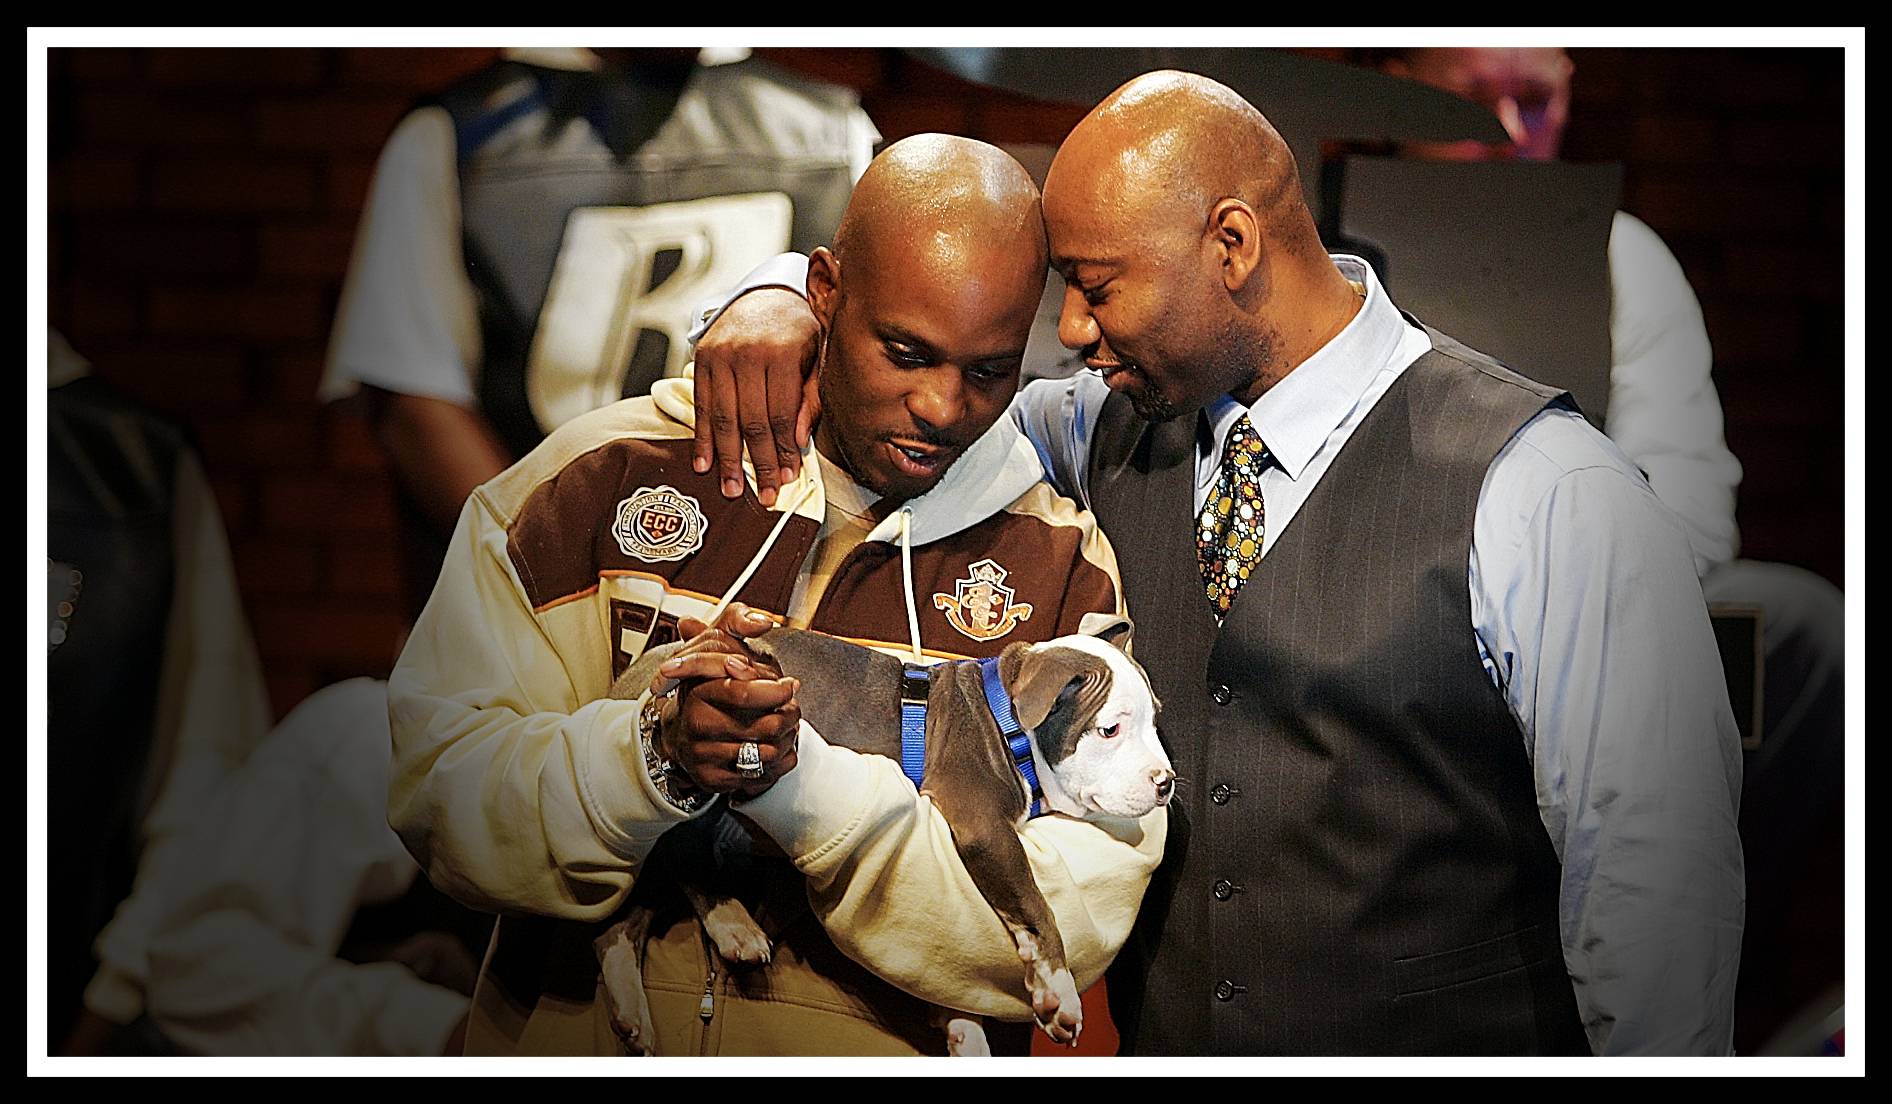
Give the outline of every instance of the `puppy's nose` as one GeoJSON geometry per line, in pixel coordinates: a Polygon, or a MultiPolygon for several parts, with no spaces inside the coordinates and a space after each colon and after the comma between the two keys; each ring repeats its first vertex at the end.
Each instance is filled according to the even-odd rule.
{"type": "Polygon", "coordinates": [[[1172,770],[1158,769],[1151,772],[1156,791],[1159,805],[1166,804],[1173,793],[1175,776],[1172,770]]]}

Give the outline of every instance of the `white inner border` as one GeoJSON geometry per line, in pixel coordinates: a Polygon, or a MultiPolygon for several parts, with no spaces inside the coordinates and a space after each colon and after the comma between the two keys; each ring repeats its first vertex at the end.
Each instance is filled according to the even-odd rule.
{"type": "Polygon", "coordinates": [[[1864,559],[1865,31],[1855,28],[1523,28],[1315,27],[1257,28],[1219,26],[1188,28],[578,28],[28,28],[27,57],[27,753],[27,1074],[120,1075],[388,1074],[430,1076],[665,1074],[700,1077],[713,1071],[701,1058],[604,1064],[563,1059],[118,1059],[106,1061],[48,1058],[45,1015],[45,880],[46,660],[41,582],[46,546],[47,195],[46,191],[47,47],[189,46],[404,47],[565,46],[577,41],[659,46],[1107,46],[1232,45],[1277,46],[1510,45],[1725,47],[1839,47],[1845,49],[1846,509],[1846,1048],[1844,1059],[1651,1059],[1605,1063],[1560,1059],[1285,1059],[1229,1058],[1040,1061],[932,1062],[880,1059],[718,1059],[712,1069],[717,1076],[917,1073],[970,1076],[1349,1074],[1370,1076],[1567,1074],[1612,1075],[1864,1075],[1865,1043],[1864,928],[1864,559]]]}

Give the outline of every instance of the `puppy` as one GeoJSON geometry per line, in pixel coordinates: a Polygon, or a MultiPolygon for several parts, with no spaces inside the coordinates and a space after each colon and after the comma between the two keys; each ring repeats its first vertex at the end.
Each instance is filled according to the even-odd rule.
{"type": "MultiPolygon", "coordinates": [[[[924,773],[921,787],[945,817],[966,871],[1014,938],[1033,1012],[1049,1037],[1074,1045],[1082,1026],[1081,1004],[1051,909],[1034,881],[1018,831],[1033,812],[1034,796],[1002,732],[979,661],[950,661],[927,668],[924,773]]],[[[1119,618],[1097,636],[1068,636],[1037,644],[1014,643],[996,660],[997,709],[1010,712],[1024,734],[1046,811],[1086,818],[1136,818],[1169,801],[1176,777],[1155,731],[1158,703],[1142,670],[1121,650],[1131,627],[1119,618]]],[[[901,759],[900,709],[905,665],[897,658],[820,634],[779,627],[747,643],[760,660],[799,680],[801,714],[830,744],[901,759]]],[[[649,1014],[638,965],[651,911],[635,904],[596,941],[613,1026],[630,1054],[654,1053],[649,1014]]],[[[733,968],[752,967],[768,961],[768,941],[741,903],[686,882],[682,887],[721,958],[733,968]]],[[[694,856],[675,863],[680,869],[712,869],[715,831],[700,820],[665,834],[694,856]]],[[[952,1055],[990,1053],[978,1022],[948,1013],[942,1016],[952,1055]]],[[[637,697],[674,646],[654,650],[623,674],[612,688],[613,697],[637,697]]]]}

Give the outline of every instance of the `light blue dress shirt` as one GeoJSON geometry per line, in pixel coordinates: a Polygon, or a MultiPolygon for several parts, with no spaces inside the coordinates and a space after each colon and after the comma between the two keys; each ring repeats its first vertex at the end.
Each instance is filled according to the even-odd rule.
{"type": "MultiPolygon", "coordinates": [[[[1566,962],[1592,1049],[1601,1054],[1730,1054],[1745,893],[1737,817],[1742,768],[1737,730],[1686,531],[1619,449],[1574,411],[1547,408],[1523,426],[1492,462],[1478,498],[1468,572],[1472,625],[1487,671],[1506,696],[1533,768],[1540,816],[1562,865],[1560,927],[1566,962]]],[[[1229,426],[1245,412],[1276,460],[1260,480],[1266,520],[1262,559],[1378,400],[1431,343],[1391,302],[1370,266],[1356,257],[1333,257],[1343,274],[1366,290],[1362,308],[1345,329],[1246,409],[1224,395],[1199,414],[1195,510],[1207,500],[1229,426]]],[[[1096,417],[1109,392],[1100,376],[1087,371],[1065,380],[1037,380],[1023,389],[1011,409],[1058,490],[1088,506],[1087,469],[1096,417]]],[[[705,306],[695,338],[740,292],[774,284],[801,291],[805,268],[787,254],[758,268],[729,298],[705,306]]]]}

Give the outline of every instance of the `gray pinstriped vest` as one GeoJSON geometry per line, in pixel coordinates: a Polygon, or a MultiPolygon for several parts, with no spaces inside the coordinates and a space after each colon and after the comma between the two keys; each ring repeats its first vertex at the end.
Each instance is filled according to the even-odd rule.
{"type": "Polygon", "coordinates": [[[1193,545],[1194,418],[1148,426],[1114,394],[1101,412],[1090,463],[1089,498],[1120,559],[1143,662],[1163,703],[1163,735],[1181,777],[1167,851],[1130,940],[1110,975],[1111,1004],[1128,1052],[1154,1054],[1588,1053],[1558,940],[1558,864],[1542,824],[1520,730],[1483,669],[1471,628],[1467,575],[1475,503],[1490,461],[1522,424],[1562,396],[1435,332],[1434,349],[1412,365],[1379,401],[1271,548],[1218,630],[1203,592],[1193,545]]]}

